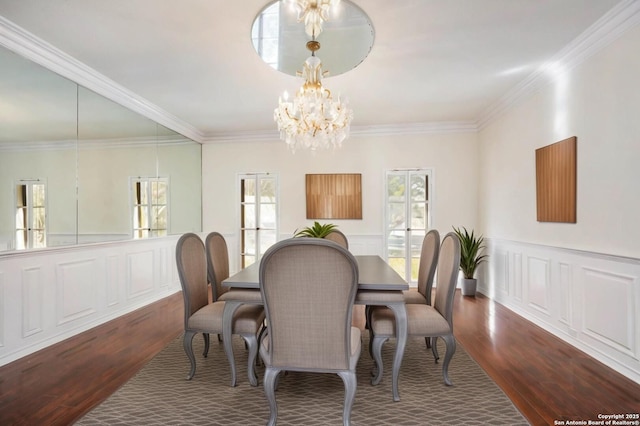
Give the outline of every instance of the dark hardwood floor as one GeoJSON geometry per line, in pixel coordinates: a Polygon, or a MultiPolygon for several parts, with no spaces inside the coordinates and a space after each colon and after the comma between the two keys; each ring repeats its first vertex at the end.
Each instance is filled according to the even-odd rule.
{"type": "MultiPolygon", "coordinates": [[[[457,341],[498,384],[532,425],[553,425],[555,420],[598,420],[598,414],[638,413],[640,409],[640,386],[498,304],[480,295],[476,298],[462,297],[458,292],[455,302],[454,324],[457,341]]],[[[9,364],[0,368],[0,425],[70,425],[102,401],[129,379],[160,350],[182,332],[182,300],[180,293],[9,364]]],[[[362,310],[358,308],[356,321],[362,321],[362,310]]]]}

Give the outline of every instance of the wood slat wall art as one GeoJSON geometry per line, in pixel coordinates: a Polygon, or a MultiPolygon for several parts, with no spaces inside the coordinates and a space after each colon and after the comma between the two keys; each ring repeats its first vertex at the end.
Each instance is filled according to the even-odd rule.
{"type": "Polygon", "coordinates": [[[306,211],[307,219],[362,219],[362,199],[361,174],[306,174],[306,211]]]}
{"type": "Polygon", "coordinates": [[[572,137],[536,150],[536,184],[537,222],[553,222],[576,223],[577,153],[577,137],[572,137]]]}

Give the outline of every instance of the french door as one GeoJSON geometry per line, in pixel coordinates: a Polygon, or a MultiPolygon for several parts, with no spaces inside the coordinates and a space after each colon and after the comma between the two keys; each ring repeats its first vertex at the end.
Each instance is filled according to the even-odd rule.
{"type": "Polygon", "coordinates": [[[15,187],[15,249],[43,248],[47,246],[46,219],[46,185],[44,180],[20,180],[15,187]]]}
{"type": "Polygon", "coordinates": [[[267,173],[240,175],[240,267],[244,268],[259,260],[266,250],[277,241],[277,180],[274,175],[267,173]]]}
{"type": "Polygon", "coordinates": [[[169,216],[168,207],[168,187],[169,183],[167,178],[146,178],[139,177],[135,178],[131,178],[131,195],[133,211],[132,220],[133,239],[139,239],[153,237],[166,236],[168,233],[169,216]]]}
{"type": "Polygon", "coordinates": [[[423,238],[430,228],[432,208],[430,202],[430,196],[432,192],[432,172],[428,169],[413,169],[409,170],[394,170],[386,172],[385,193],[386,206],[385,219],[385,254],[388,264],[407,281],[411,283],[417,283],[420,256],[423,238]]]}

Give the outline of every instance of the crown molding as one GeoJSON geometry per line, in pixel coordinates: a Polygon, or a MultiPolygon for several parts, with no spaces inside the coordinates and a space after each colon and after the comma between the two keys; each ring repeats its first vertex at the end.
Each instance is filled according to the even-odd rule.
{"type": "MultiPolygon", "coordinates": [[[[467,133],[474,133],[478,131],[477,125],[473,122],[432,122],[428,123],[416,123],[368,126],[351,126],[350,136],[394,136],[403,135],[426,134],[467,133]]],[[[280,138],[277,130],[272,130],[268,131],[256,131],[238,132],[205,136],[200,143],[207,144],[235,143],[244,142],[250,143],[255,142],[279,142],[280,138]]]]}
{"type": "Polygon", "coordinates": [[[404,135],[427,134],[469,133],[474,133],[478,131],[476,123],[472,122],[428,122],[424,123],[416,123],[396,124],[352,127],[351,135],[364,136],[389,136],[404,135]]]}
{"type": "Polygon", "coordinates": [[[476,123],[478,130],[482,129],[505,112],[546,85],[552,82],[560,73],[564,73],[581,63],[617,39],[628,30],[640,23],[640,0],[623,0],[570,43],[550,60],[544,64],[488,108],[481,115],[476,123]]]}
{"type": "Polygon", "coordinates": [[[185,136],[198,142],[202,139],[202,134],[198,129],[176,117],[86,65],[50,44],[27,31],[0,15],[0,45],[62,76],[152,120],[185,136]]]}
{"type": "Polygon", "coordinates": [[[107,149],[124,148],[135,148],[147,146],[160,147],[165,146],[190,145],[194,142],[184,137],[180,136],[166,135],[168,136],[147,136],[116,138],[92,139],[75,139],[47,141],[7,142],[0,143],[0,152],[15,152],[38,151],[63,150],[107,149]]]}

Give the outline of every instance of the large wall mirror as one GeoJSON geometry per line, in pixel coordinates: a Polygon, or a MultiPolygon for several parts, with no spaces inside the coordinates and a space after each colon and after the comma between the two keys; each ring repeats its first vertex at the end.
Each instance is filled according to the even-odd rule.
{"type": "Polygon", "coordinates": [[[201,145],[0,46],[0,254],[12,251],[141,238],[146,238],[201,231],[201,145]]]}

